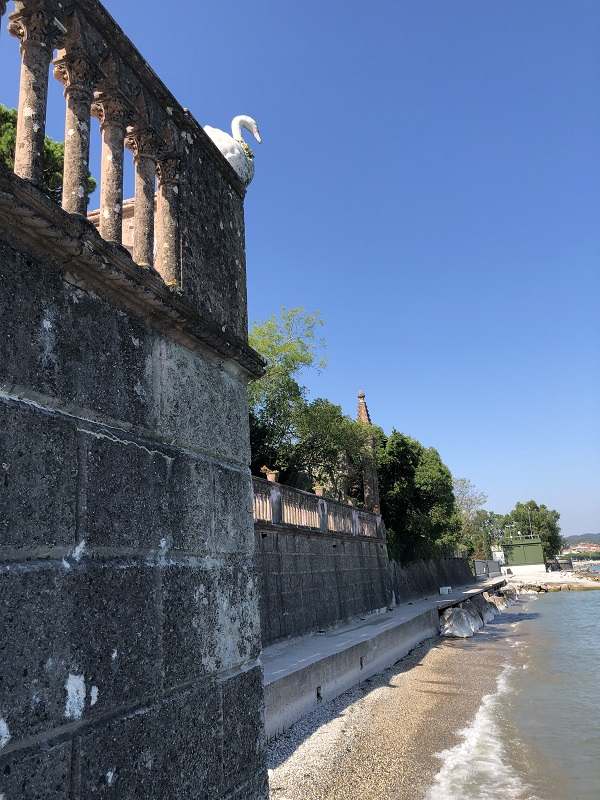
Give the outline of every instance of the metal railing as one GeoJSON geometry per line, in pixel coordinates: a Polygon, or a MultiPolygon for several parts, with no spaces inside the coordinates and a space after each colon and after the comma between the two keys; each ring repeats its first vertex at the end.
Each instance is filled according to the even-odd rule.
{"type": "Polygon", "coordinates": [[[385,529],[380,515],[352,507],[348,505],[288,486],[259,478],[253,476],[254,510],[254,521],[309,529],[326,533],[333,533],[374,538],[385,538],[385,529]]]}

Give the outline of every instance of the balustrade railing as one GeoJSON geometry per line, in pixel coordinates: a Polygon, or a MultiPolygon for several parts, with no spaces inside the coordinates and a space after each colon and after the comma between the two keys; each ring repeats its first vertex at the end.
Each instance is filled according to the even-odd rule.
{"type": "MultiPolygon", "coordinates": [[[[208,140],[203,130],[186,109],[180,106],[98,0],[16,0],[9,18],[8,30],[20,43],[21,66],[14,171],[17,175],[38,185],[42,184],[49,73],[52,64],[54,76],[64,85],[65,123],[62,205],[67,212],[82,215],[87,214],[91,116],[99,119],[101,136],[100,203],[98,224],[100,234],[105,240],[121,243],[123,214],[123,165],[125,148],[132,150],[135,168],[135,199],[133,260],[141,266],[154,266],[168,286],[176,286],[180,278],[179,166],[197,141],[202,141],[204,150],[208,140]]],[[[6,10],[6,0],[0,0],[0,17],[6,10]]],[[[208,151],[217,156],[215,148],[208,144],[208,151]]]]}
{"type": "Polygon", "coordinates": [[[278,483],[253,477],[254,505],[254,521],[311,529],[324,533],[328,532],[356,536],[375,537],[384,537],[384,529],[382,521],[379,515],[278,483]]]}

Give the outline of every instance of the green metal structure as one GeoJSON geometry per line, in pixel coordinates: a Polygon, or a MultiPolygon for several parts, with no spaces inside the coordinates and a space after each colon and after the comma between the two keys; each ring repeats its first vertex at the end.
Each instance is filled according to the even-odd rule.
{"type": "Polygon", "coordinates": [[[540,537],[533,534],[524,534],[519,533],[505,535],[502,540],[502,548],[504,552],[506,566],[519,566],[541,564],[545,563],[544,553],[540,537]]]}

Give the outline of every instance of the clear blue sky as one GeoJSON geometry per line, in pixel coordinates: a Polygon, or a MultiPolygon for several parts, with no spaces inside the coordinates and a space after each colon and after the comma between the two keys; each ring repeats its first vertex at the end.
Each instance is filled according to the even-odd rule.
{"type": "MultiPolygon", "coordinates": [[[[353,414],[357,389],[365,388],[373,419],[389,431],[395,427],[437,448],[455,475],[471,478],[489,497],[488,507],[504,513],[518,500],[534,498],[560,510],[564,534],[600,530],[600,5],[594,0],[508,0],[504,2],[316,2],[182,0],[172,8],[158,0],[130,3],[109,0],[106,5],[176,96],[202,122],[226,128],[233,114],[250,113],[260,122],[265,144],[256,147],[256,176],[246,203],[250,317],[260,321],[283,305],[319,309],[326,323],[329,368],[306,378],[314,396],[326,396],[353,414]]],[[[16,47],[3,30],[0,46],[4,101],[13,101],[16,47]]],[[[63,109],[57,84],[51,93],[49,133],[61,135],[63,109]]]]}

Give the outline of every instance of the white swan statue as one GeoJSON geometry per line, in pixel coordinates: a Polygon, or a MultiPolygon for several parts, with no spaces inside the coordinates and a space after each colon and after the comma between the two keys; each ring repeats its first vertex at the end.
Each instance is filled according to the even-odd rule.
{"type": "Polygon", "coordinates": [[[221,130],[210,126],[204,126],[204,130],[223,155],[231,165],[246,186],[250,183],[254,175],[254,155],[248,144],[243,139],[241,129],[244,128],[250,132],[259,143],[262,141],[256,121],[252,117],[245,115],[239,115],[233,118],[231,126],[232,136],[221,130]]]}

